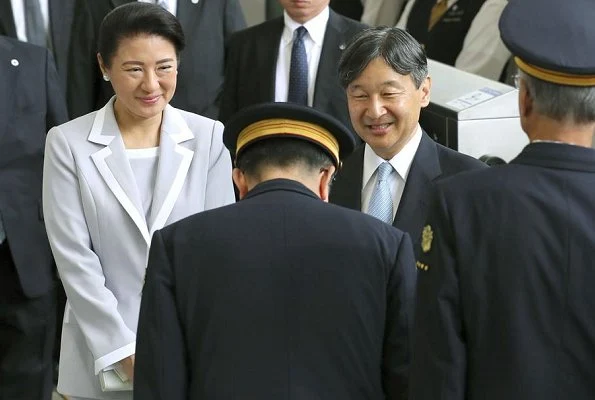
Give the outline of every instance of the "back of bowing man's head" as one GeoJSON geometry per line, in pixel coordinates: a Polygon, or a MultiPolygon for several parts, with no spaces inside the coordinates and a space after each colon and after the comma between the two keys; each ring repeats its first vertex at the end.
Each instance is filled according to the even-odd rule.
{"type": "Polygon", "coordinates": [[[237,113],[226,125],[224,133],[224,141],[235,159],[233,178],[242,199],[258,183],[274,179],[290,179],[302,183],[322,199],[327,201],[331,182],[335,173],[341,164],[341,160],[353,151],[355,144],[353,136],[345,126],[334,118],[312,108],[288,103],[265,103],[246,108],[237,113]]]}

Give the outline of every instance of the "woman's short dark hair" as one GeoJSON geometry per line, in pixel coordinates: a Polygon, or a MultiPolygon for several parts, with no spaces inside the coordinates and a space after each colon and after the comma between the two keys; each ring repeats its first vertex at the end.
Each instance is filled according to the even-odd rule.
{"type": "Polygon", "coordinates": [[[408,33],[400,28],[380,27],[365,29],[353,37],[344,51],[339,62],[339,79],[341,84],[345,89],[352,82],[357,79],[370,62],[380,57],[396,72],[402,75],[411,75],[416,87],[419,88],[428,75],[427,58],[423,47],[408,33]]]}
{"type": "Polygon", "coordinates": [[[172,43],[175,49],[178,60],[185,45],[185,40],[183,30],[179,22],[175,16],[160,6],[154,4],[138,2],[137,1],[117,7],[105,16],[100,26],[98,41],[98,50],[106,66],[110,66],[114,56],[122,39],[133,37],[140,35],[154,35],[162,37],[172,43]]]}

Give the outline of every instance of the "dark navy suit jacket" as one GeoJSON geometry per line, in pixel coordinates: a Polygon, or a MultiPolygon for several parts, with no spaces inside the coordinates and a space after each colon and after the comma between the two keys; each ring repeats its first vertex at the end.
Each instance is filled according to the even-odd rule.
{"type": "Polygon", "coordinates": [[[67,118],[66,106],[52,56],[47,49],[0,35],[0,213],[11,253],[17,272],[23,293],[30,298],[44,294],[53,287],[53,261],[43,221],[41,198],[43,159],[45,140],[48,129],[65,122],[67,118]]]}
{"type": "Polygon", "coordinates": [[[259,184],[238,203],[192,216],[154,233],[141,306],[136,349],[135,399],[257,399],[262,400],[285,399],[305,400],[328,399],[406,399],[410,354],[409,333],[416,276],[412,246],[408,235],[372,217],[323,202],[302,184],[290,180],[278,179],[259,184]]]}
{"type": "MultiPolygon", "coordinates": [[[[431,191],[435,182],[445,177],[453,175],[466,170],[483,168],[487,166],[478,160],[445,147],[432,140],[424,131],[421,141],[413,160],[401,199],[392,225],[410,234],[417,255],[419,248],[422,230],[426,217],[431,191]]],[[[361,144],[350,157],[345,160],[331,189],[330,202],[339,205],[361,211],[361,201],[363,170],[363,161],[365,144],[361,144]]]]}
{"type": "Polygon", "coordinates": [[[511,164],[480,171],[471,171],[440,182],[428,220],[434,235],[420,258],[411,398],[421,400],[437,399],[452,400],[592,399],[595,392],[595,293],[594,289],[595,275],[595,150],[556,143],[534,143],[528,145],[511,164]]]}

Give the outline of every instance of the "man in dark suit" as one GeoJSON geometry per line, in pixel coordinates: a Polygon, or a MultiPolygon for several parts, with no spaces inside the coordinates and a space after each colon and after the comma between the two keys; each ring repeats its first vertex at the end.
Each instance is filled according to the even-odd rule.
{"type": "Polygon", "coordinates": [[[418,122],[421,108],[427,106],[430,100],[430,81],[425,53],[419,43],[406,32],[397,28],[379,27],[367,30],[356,36],[346,49],[339,65],[339,74],[342,84],[346,89],[350,115],[356,131],[364,142],[345,162],[333,186],[330,199],[333,203],[365,212],[378,217],[411,235],[417,254],[423,224],[426,217],[428,198],[433,185],[439,179],[465,170],[486,167],[482,162],[435,143],[421,128],[418,122]],[[378,207],[385,195],[384,208],[378,207]],[[383,167],[388,171],[385,180],[383,167]]]}
{"type": "Polygon", "coordinates": [[[67,115],[66,108],[52,56],[47,49],[21,42],[16,39],[0,36],[0,145],[0,399],[49,399],[52,391],[52,355],[56,317],[55,275],[51,253],[46,235],[41,208],[41,182],[45,136],[48,129],[66,121],[67,115]]]}
{"type": "Polygon", "coordinates": [[[519,69],[519,107],[521,124],[531,142],[509,165],[461,174],[438,183],[422,244],[414,341],[411,398],[422,400],[430,399],[459,400],[593,399],[595,391],[595,293],[592,286],[595,281],[595,207],[595,152],[592,148],[595,125],[595,53],[575,50],[593,48],[595,44],[595,9],[591,0],[568,0],[562,8],[557,0],[510,1],[500,20],[502,39],[513,53],[519,69]]]}
{"type": "Polygon", "coordinates": [[[409,361],[409,333],[416,275],[413,252],[408,235],[361,213],[327,204],[329,185],[342,157],[353,149],[354,140],[349,130],[332,118],[311,108],[285,103],[254,105],[238,113],[225,128],[224,141],[237,158],[233,176],[242,200],[233,205],[195,215],[154,233],[141,306],[136,352],[135,399],[297,399],[406,399],[409,361]]]}
{"type": "Polygon", "coordinates": [[[346,43],[354,34],[364,29],[365,25],[342,16],[329,9],[329,0],[313,0],[305,5],[291,0],[279,0],[284,9],[284,16],[260,24],[232,36],[227,53],[226,72],[221,107],[220,119],[224,124],[237,111],[249,105],[273,101],[282,102],[289,101],[311,106],[336,118],[347,126],[351,127],[344,93],[337,78],[337,64],[346,43]],[[300,80],[300,69],[292,67],[299,61],[297,44],[302,46],[305,53],[303,82],[303,96],[296,100],[294,93],[299,90],[300,85],[292,83],[300,80]],[[305,28],[303,37],[297,35],[301,27],[305,28]]]}
{"type": "MultiPolygon", "coordinates": [[[[47,11],[48,27],[46,32],[47,38],[45,43],[39,43],[39,45],[48,45],[52,51],[57,69],[60,77],[63,93],[66,93],[66,85],[68,74],[68,53],[70,46],[71,28],[73,20],[74,0],[46,0],[48,8],[47,11]]],[[[5,0],[7,1],[0,1],[0,35],[17,38],[23,41],[32,42],[27,36],[26,15],[24,0],[16,0],[22,6],[13,8],[11,4],[15,1],[5,0]]],[[[46,30],[45,25],[41,29],[46,30]]]]}
{"type": "MultiPolygon", "coordinates": [[[[245,20],[238,0],[162,0],[161,4],[165,6],[178,17],[185,33],[186,45],[181,55],[176,93],[171,103],[173,106],[211,118],[217,118],[219,111],[218,99],[223,85],[225,44],[232,33],[245,27],[245,20]]],[[[76,20],[73,25],[73,35],[70,59],[71,73],[68,81],[67,96],[69,111],[71,118],[80,116],[104,106],[113,94],[110,83],[102,80],[97,61],[97,44],[99,27],[106,14],[117,6],[136,0],[76,0],[75,7],[76,20]]]]}

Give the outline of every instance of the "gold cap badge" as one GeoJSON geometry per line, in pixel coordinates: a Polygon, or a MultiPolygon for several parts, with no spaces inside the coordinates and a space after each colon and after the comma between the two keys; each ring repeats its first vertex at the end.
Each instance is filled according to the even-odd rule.
{"type": "Polygon", "coordinates": [[[422,240],[421,244],[422,250],[425,253],[429,252],[431,249],[432,242],[433,238],[433,233],[432,229],[430,225],[426,225],[423,230],[422,233],[422,240]]]}

